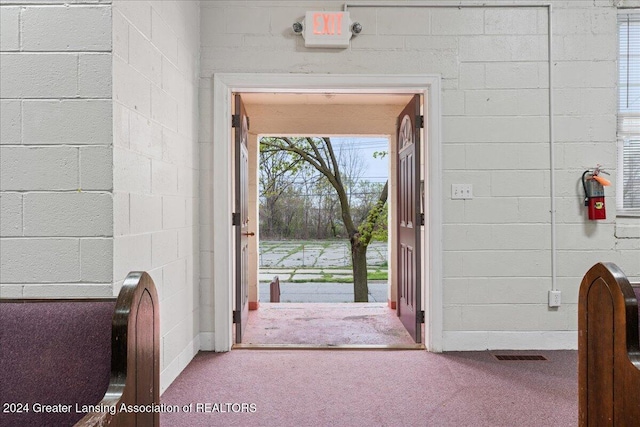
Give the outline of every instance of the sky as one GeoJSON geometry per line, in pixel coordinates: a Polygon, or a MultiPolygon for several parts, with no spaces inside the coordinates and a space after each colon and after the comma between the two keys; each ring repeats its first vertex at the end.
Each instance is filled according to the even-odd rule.
{"type": "Polygon", "coordinates": [[[388,179],[389,160],[388,155],[381,159],[372,157],[375,151],[388,151],[388,139],[383,137],[353,137],[331,137],[331,141],[336,152],[343,150],[355,150],[360,154],[365,162],[366,168],[362,179],[371,181],[384,183],[388,179]]]}

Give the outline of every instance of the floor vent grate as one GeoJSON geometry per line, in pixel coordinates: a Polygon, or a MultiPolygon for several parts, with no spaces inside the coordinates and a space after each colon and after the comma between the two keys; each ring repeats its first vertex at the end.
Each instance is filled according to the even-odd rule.
{"type": "Polygon", "coordinates": [[[547,360],[544,356],[540,355],[494,355],[497,360],[504,361],[545,361],[547,360]]]}

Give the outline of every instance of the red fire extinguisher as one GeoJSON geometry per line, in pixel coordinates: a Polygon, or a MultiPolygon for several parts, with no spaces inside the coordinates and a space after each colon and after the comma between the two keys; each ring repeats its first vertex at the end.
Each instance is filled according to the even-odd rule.
{"type": "Polygon", "coordinates": [[[605,198],[604,187],[611,185],[610,181],[599,175],[602,173],[609,175],[599,165],[593,170],[586,170],[582,175],[582,182],[585,193],[585,205],[588,209],[588,220],[601,220],[606,219],[605,198]]]}

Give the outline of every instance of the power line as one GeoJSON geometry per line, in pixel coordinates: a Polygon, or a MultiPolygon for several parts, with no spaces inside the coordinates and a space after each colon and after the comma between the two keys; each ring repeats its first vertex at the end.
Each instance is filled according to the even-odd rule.
{"type": "MultiPolygon", "coordinates": [[[[327,197],[336,198],[337,196],[332,193],[301,193],[292,195],[283,194],[278,197],[283,198],[288,198],[309,197],[327,197]]],[[[347,196],[354,196],[375,195],[379,195],[381,191],[374,191],[370,192],[353,192],[347,193],[347,196]]],[[[258,197],[265,197],[267,196],[261,195],[258,197]]]]}

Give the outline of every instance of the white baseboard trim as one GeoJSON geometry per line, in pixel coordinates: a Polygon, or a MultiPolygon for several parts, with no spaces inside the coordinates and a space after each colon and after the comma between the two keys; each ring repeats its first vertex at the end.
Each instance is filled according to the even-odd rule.
{"type": "Polygon", "coordinates": [[[194,338],[183,350],[160,374],[160,394],[162,394],[186,367],[198,352],[200,348],[200,336],[196,335],[194,338]]]}
{"type": "Polygon", "coordinates": [[[576,350],[578,338],[577,331],[445,331],[443,334],[443,351],[471,351],[494,350],[576,350]]]}
{"type": "Polygon", "coordinates": [[[215,333],[211,332],[202,332],[199,334],[200,346],[200,350],[205,351],[215,351],[215,333]]]}

